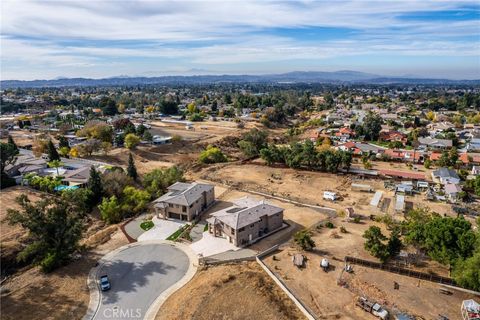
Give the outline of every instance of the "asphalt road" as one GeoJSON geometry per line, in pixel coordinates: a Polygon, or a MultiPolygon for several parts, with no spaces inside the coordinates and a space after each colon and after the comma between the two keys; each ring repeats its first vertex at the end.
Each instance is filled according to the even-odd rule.
{"type": "Polygon", "coordinates": [[[186,274],[189,266],[189,259],[184,252],[168,244],[148,244],[129,248],[120,252],[106,262],[98,273],[99,277],[104,274],[108,275],[111,285],[111,290],[101,293],[101,303],[93,319],[142,319],[150,306],[161,293],[178,281],[186,274]]]}

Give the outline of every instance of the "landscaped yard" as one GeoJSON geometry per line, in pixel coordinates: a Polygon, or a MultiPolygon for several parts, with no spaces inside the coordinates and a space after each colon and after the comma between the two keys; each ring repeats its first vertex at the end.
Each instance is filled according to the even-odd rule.
{"type": "Polygon", "coordinates": [[[154,225],[153,221],[149,220],[150,221],[145,221],[140,224],[140,226],[143,230],[147,231],[151,229],[151,228],[155,226],[154,225]]]}
{"type": "Polygon", "coordinates": [[[188,223],[180,228],[167,238],[167,240],[175,241],[182,233],[185,230],[189,227],[188,223]]]}

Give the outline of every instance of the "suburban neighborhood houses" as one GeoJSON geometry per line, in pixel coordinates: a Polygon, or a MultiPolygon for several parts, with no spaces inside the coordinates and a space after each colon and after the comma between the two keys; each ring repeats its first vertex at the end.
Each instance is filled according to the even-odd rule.
{"type": "Polygon", "coordinates": [[[480,1],[455,1],[301,0],[186,1],[144,0],[107,1],[103,0],[6,0],[1,2],[0,53],[0,320],[480,320],[480,1]]]}
{"type": "MultiPolygon", "coordinates": [[[[272,304],[264,318],[326,318],[330,315],[353,318],[433,319],[440,314],[447,320],[474,314],[479,282],[468,274],[477,272],[477,246],[480,200],[480,151],[475,146],[480,133],[479,88],[431,86],[412,90],[415,86],[353,86],[347,90],[289,84],[276,84],[282,91],[262,89],[260,93],[245,85],[242,90],[213,84],[207,87],[160,87],[147,94],[146,89],[104,88],[31,91],[2,90],[2,140],[2,196],[9,210],[1,227],[9,230],[2,239],[2,266],[8,299],[18,299],[14,283],[26,281],[23,267],[41,271],[36,281],[50,282],[58,271],[80,268],[84,277],[63,280],[66,286],[84,288],[77,294],[84,307],[75,316],[102,320],[112,307],[128,306],[140,310],[140,317],[169,315],[167,319],[190,318],[177,306],[192,300],[191,289],[214,298],[219,309],[234,302],[244,284],[257,286],[244,294],[272,304]],[[16,259],[27,245],[40,240],[34,233],[48,226],[53,239],[62,239],[65,249],[56,260],[40,250],[31,262],[16,259]],[[35,225],[25,222],[29,214],[50,208],[68,220],[35,220],[35,225]],[[154,303],[159,294],[178,284],[178,288],[162,305],[154,303]],[[233,301],[223,302],[210,288],[223,288],[233,301]],[[81,263],[96,252],[105,257],[93,263],[81,263]],[[138,292],[120,290],[138,282],[138,292]],[[276,307],[294,310],[288,317],[276,307]],[[135,272],[128,272],[131,262],[139,266],[135,272]],[[446,99],[456,108],[439,105],[446,99]],[[259,281],[249,283],[245,272],[259,281]],[[286,101],[296,101],[290,112],[286,101]],[[43,100],[48,93],[56,103],[43,100]],[[103,287],[96,287],[102,275],[103,287]],[[422,306],[413,301],[428,301],[422,306]]],[[[24,312],[6,300],[1,313],[24,312]]],[[[55,248],[55,242],[40,245],[55,248]]]]}
{"type": "MultiPolygon", "coordinates": [[[[138,289],[145,298],[135,304],[141,311],[140,315],[170,313],[170,320],[184,317],[177,305],[186,302],[191,285],[205,290],[213,285],[201,283],[212,274],[241,279],[242,267],[252,271],[260,282],[276,287],[285,304],[293,307],[297,318],[318,318],[339,310],[353,318],[417,316],[434,317],[440,313],[448,319],[458,318],[461,305],[474,306],[478,283],[466,276],[465,268],[475,268],[480,196],[480,154],[475,146],[480,133],[480,119],[475,99],[472,106],[464,105],[464,95],[479,96],[478,89],[433,87],[415,91],[408,87],[354,86],[348,90],[326,91],[321,87],[308,88],[281,84],[290,88],[291,96],[270,92],[254,93],[246,89],[229,96],[224,87],[213,85],[208,89],[208,98],[183,89],[158,89],[152,96],[141,89],[131,89],[134,100],[124,91],[107,88],[86,91],[81,87],[74,89],[83,99],[43,89],[42,96],[32,93],[28,103],[20,102],[23,94],[11,89],[2,91],[3,98],[14,111],[4,113],[1,119],[5,160],[2,169],[2,194],[10,199],[6,206],[15,209],[4,216],[14,222],[24,212],[34,209],[21,197],[26,194],[37,210],[50,207],[65,214],[68,228],[48,228],[72,250],[50,267],[47,257],[38,252],[38,264],[31,263],[29,267],[55,271],[44,275],[46,281],[61,268],[72,268],[71,256],[88,254],[77,244],[86,242],[91,253],[106,247],[105,263],[78,265],[91,276],[84,280],[95,297],[97,278],[106,274],[110,289],[100,294],[101,300],[82,295],[88,319],[103,319],[101,313],[136,300],[134,292],[120,293],[120,288],[136,281],[137,274],[124,270],[131,261],[143,266],[155,262],[177,271],[151,272],[144,266],[138,270],[150,280],[138,289]],[[462,111],[451,111],[431,103],[431,93],[452,98],[462,111]],[[298,102],[292,115],[285,105],[273,114],[268,99],[288,99],[298,102]],[[156,297],[176,282],[184,285],[160,307],[154,303],[156,297]],[[410,302],[408,297],[443,301],[441,306],[420,308],[410,302]],[[63,98],[63,106],[41,101],[46,93],[63,98]],[[433,232],[440,228],[462,241],[451,240],[433,232]],[[465,242],[464,249],[456,248],[450,256],[443,248],[456,245],[465,242]],[[118,293],[125,302],[113,302],[112,297],[118,293]],[[149,250],[155,250],[155,259],[147,258],[149,250]],[[325,286],[332,289],[328,298],[323,290],[325,286]],[[77,231],[76,240],[65,235],[77,231]],[[116,266],[118,258],[126,263],[116,266]],[[398,284],[402,290],[390,289],[398,284]],[[373,286],[376,291],[364,291],[373,286]]],[[[20,232],[29,226],[21,224],[3,238],[10,251],[3,251],[2,264],[6,269],[6,288],[11,288],[10,276],[23,281],[22,265],[16,257],[22,252],[20,232]]],[[[258,300],[273,305],[278,304],[258,287],[258,300]]],[[[239,292],[239,280],[230,280],[232,293],[239,292]]],[[[21,311],[11,304],[8,310],[21,311]]]]}

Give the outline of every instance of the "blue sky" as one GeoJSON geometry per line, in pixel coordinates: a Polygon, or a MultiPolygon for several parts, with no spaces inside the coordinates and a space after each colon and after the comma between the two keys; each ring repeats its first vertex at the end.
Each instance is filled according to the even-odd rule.
{"type": "Polygon", "coordinates": [[[193,1],[67,0],[60,1],[42,0],[1,0],[1,79],[50,79],[58,77],[87,77],[98,78],[122,75],[137,76],[151,76],[181,74],[252,74],[279,73],[293,71],[321,71],[354,70],[384,75],[463,79],[480,79],[480,3],[476,1],[389,0],[321,1],[269,1],[265,0],[193,1]]]}

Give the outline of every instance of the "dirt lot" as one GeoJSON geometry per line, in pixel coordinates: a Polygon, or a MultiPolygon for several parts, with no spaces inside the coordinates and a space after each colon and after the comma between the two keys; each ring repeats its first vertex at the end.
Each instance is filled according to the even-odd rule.
{"type": "Polygon", "coordinates": [[[27,195],[32,202],[36,201],[43,195],[42,192],[19,186],[14,186],[1,191],[0,226],[0,244],[1,271],[2,277],[7,274],[14,272],[17,268],[22,266],[22,263],[17,263],[16,256],[22,249],[21,240],[26,237],[25,232],[21,226],[16,225],[12,226],[7,223],[6,218],[8,209],[18,209],[21,207],[14,201],[19,195],[23,194],[27,195]]]}
{"type": "MultiPolygon", "coordinates": [[[[294,232],[304,228],[308,228],[314,225],[319,221],[326,219],[327,215],[307,207],[301,207],[285,202],[272,199],[266,199],[270,204],[284,208],[284,221],[288,223],[290,227],[286,228],[263,239],[257,243],[248,248],[259,251],[263,251],[270,248],[274,245],[288,241],[294,232]]],[[[258,200],[263,200],[263,197],[257,195],[230,189],[228,189],[220,195],[218,204],[212,208],[212,212],[217,211],[222,208],[232,205],[232,201],[246,196],[254,198],[258,200]]],[[[208,216],[208,212],[205,217],[206,219],[208,216]]]]}
{"type": "MultiPolygon", "coordinates": [[[[391,200],[387,212],[393,214],[394,204],[393,192],[387,192],[382,179],[362,179],[356,176],[307,171],[302,171],[285,168],[276,168],[263,165],[258,160],[258,164],[254,163],[241,165],[235,164],[212,166],[193,175],[204,179],[228,184],[243,189],[266,192],[310,204],[328,206],[342,211],[346,207],[353,206],[357,212],[377,214],[381,213],[379,209],[373,208],[369,204],[374,194],[351,190],[351,183],[366,184],[377,190],[385,191],[385,196],[391,200]],[[322,198],[324,191],[334,191],[344,199],[333,203],[322,198]]],[[[424,199],[423,195],[406,196],[406,202],[410,202],[412,206],[428,207],[441,214],[453,214],[450,205],[438,202],[431,202],[424,199]]]]}
{"type": "Polygon", "coordinates": [[[420,280],[379,270],[374,270],[354,265],[355,275],[346,275],[345,278],[351,287],[351,291],[368,296],[377,301],[385,302],[386,307],[392,310],[397,310],[428,319],[435,319],[440,314],[447,316],[450,319],[461,319],[459,310],[463,300],[475,298],[478,302],[478,297],[458,291],[450,290],[453,294],[451,295],[446,295],[439,292],[441,285],[427,281],[420,280]],[[393,285],[394,281],[399,284],[399,290],[393,290],[393,285]]]}
{"type": "Polygon", "coordinates": [[[87,275],[98,259],[110,251],[128,243],[125,237],[115,226],[110,239],[84,255],[76,261],[49,274],[44,274],[37,268],[31,268],[17,274],[2,284],[1,309],[2,319],[8,320],[33,319],[80,319],[86,312],[89,301],[89,291],[86,284],[87,275]]]}
{"type": "MultiPolygon", "coordinates": [[[[116,225],[105,227],[94,213],[88,223],[88,228],[85,232],[85,238],[80,242],[92,250],[86,252],[76,261],[49,274],[44,274],[36,267],[25,267],[12,275],[2,284],[1,305],[1,311],[2,319],[32,319],[32,315],[39,319],[80,319],[86,311],[89,300],[89,293],[86,284],[87,275],[89,271],[100,257],[112,250],[127,243],[125,236],[118,229],[116,225]]],[[[25,232],[21,227],[8,225],[4,220],[8,208],[19,208],[14,199],[21,194],[26,194],[32,202],[39,199],[43,193],[25,187],[17,186],[1,190],[1,197],[0,223],[1,232],[0,241],[2,249],[2,274],[13,272],[17,268],[22,266],[15,264],[15,258],[21,247],[20,242],[25,232]]]]}
{"type": "Polygon", "coordinates": [[[14,201],[19,195],[23,194],[27,195],[32,202],[34,202],[40,198],[42,194],[41,192],[32,189],[19,186],[15,186],[13,187],[7,188],[1,191],[0,221],[0,242],[4,244],[12,241],[18,243],[19,238],[23,236],[24,232],[20,226],[12,226],[8,224],[5,220],[7,213],[8,209],[18,209],[21,207],[14,201]]]}
{"type": "Polygon", "coordinates": [[[187,164],[196,161],[202,149],[194,145],[190,145],[186,142],[182,141],[167,145],[155,146],[138,146],[133,152],[125,148],[116,148],[110,151],[107,156],[103,155],[94,155],[88,158],[89,159],[100,161],[119,166],[127,167],[129,154],[131,152],[134,156],[135,163],[138,173],[144,174],[153,170],[154,169],[171,167],[177,164],[187,164]]]}
{"type": "Polygon", "coordinates": [[[212,267],[199,271],[189,283],[166,301],[157,315],[156,320],[179,319],[205,320],[216,319],[224,319],[237,320],[249,319],[268,320],[273,319],[284,320],[304,319],[303,315],[286,295],[260,267],[255,261],[238,265],[226,265],[212,267]]]}
{"type": "Polygon", "coordinates": [[[254,123],[248,122],[244,123],[245,127],[242,129],[237,128],[237,124],[232,121],[205,121],[197,123],[193,123],[193,129],[187,130],[184,124],[170,123],[159,121],[153,121],[149,124],[153,125],[151,131],[152,135],[172,136],[176,135],[181,136],[183,140],[196,142],[203,141],[210,143],[214,142],[226,136],[234,135],[238,135],[256,126],[254,123]]]}
{"type": "MultiPolygon", "coordinates": [[[[28,145],[32,145],[35,138],[35,137],[43,135],[43,134],[36,132],[31,132],[27,130],[11,130],[8,132],[10,136],[11,135],[18,147],[22,147],[28,145]]],[[[54,143],[58,142],[54,137],[53,135],[48,135],[48,137],[50,137],[54,143]]],[[[7,142],[7,141],[6,137],[5,139],[1,139],[2,142],[7,142]]]]}
{"type": "MultiPolygon", "coordinates": [[[[459,319],[458,313],[460,302],[469,296],[455,291],[450,297],[439,293],[440,286],[434,283],[377,270],[364,268],[354,265],[354,274],[348,274],[344,273],[342,277],[348,283],[349,289],[338,286],[337,281],[344,266],[344,256],[348,255],[369,260],[375,260],[364,250],[362,234],[370,225],[374,224],[382,228],[384,234],[388,234],[383,225],[369,221],[365,218],[361,224],[349,223],[340,218],[331,219],[336,228],[330,229],[325,227],[313,229],[313,238],[316,244],[315,250],[311,252],[302,252],[307,258],[306,268],[299,269],[292,264],[291,260],[293,255],[300,252],[296,246],[292,243],[281,246],[280,251],[264,259],[270,268],[281,276],[292,290],[321,318],[358,319],[373,319],[354,305],[355,298],[360,295],[364,295],[383,304],[391,310],[398,310],[431,319],[440,314],[448,315],[450,319],[459,319]],[[327,273],[323,272],[319,266],[322,258],[327,258],[331,264],[331,270],[327,273]],[[400,283],[400,290],[393,290],[393,281],[400,283]],[[347,229],[347,233],[342,233],[338,230],[341,225],[347,229]]],[[[425,258],[423,267],[412,268],[424,272],[429,272],[448,277],[448,268],[425,258]]]]}

